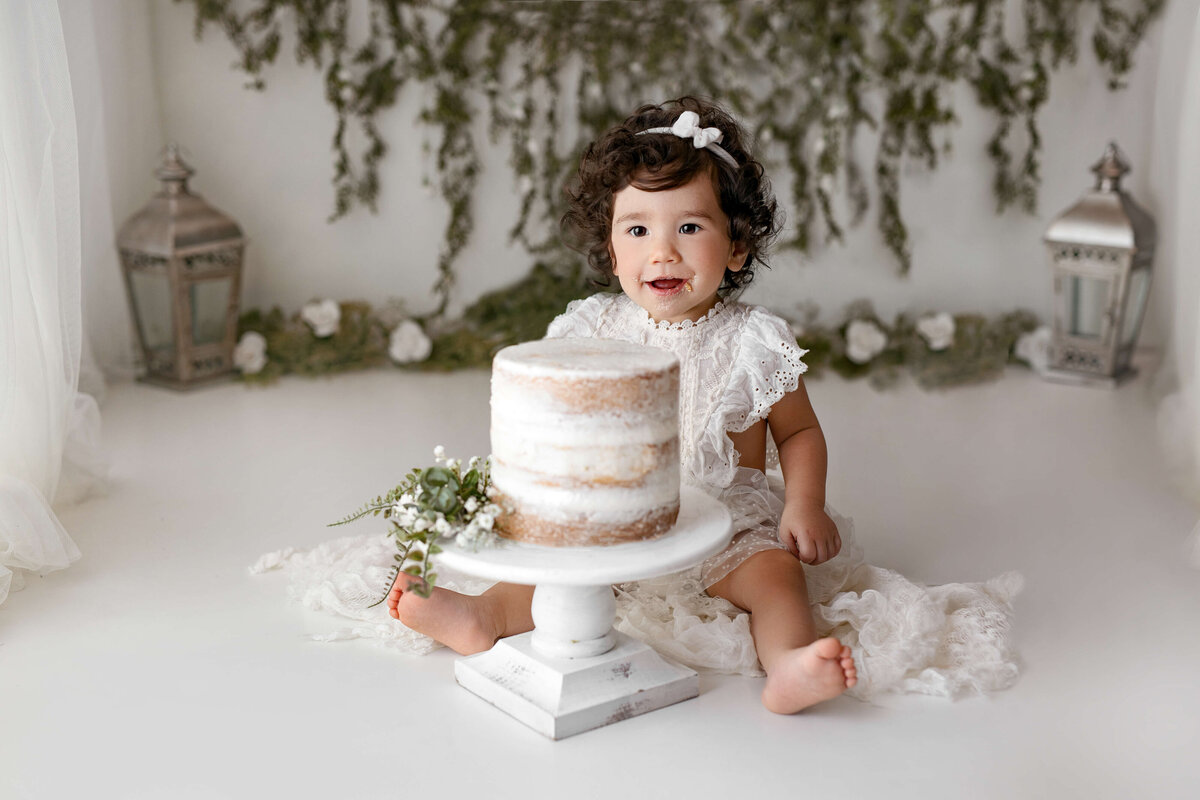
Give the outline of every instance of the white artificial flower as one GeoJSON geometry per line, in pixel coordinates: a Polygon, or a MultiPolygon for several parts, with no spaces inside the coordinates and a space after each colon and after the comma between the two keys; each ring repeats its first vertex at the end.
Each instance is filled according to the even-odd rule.
{"type": "Polygon", "coordinates": [[[267,362],[265,337],[256,332],[248,331],[241,338],[233,351],[233,364],[244,374],[256,374],[264,368],[267,362]]]}
{"type": "Polygon", "coordinates": [[[827,195],[831,195],[834,191],[835,187],[835,179],[831,174],[827,173],[821,176],[818,182],[818,186],[821,192],[827,195]]]}
{"type": "Polygon", "coordinates": [[[1014,350],[1016,357],[1026,363],[1038,373],[1043,373],[1049,368],[1050,352],[1050,347],[1052,335],[1051,330],[1048,326],[1041,326],[1036,329],[1019,337],[1016,343],[1014,350]]]}
{"type": "Polygon", "coordinates": [[[451,459],[446,462],[447,469],[448,468],[455,471],[459,471],[461,467],[461,459],[451,459]]]}
{"type": "Polygon", "coordinates": [[[342,82],[345,83],[349,82],[353,77],[351,72],[347,69],[343,67],[338,70],[337,75],[337,79],[342,82]]]}
{"type": "Polygon", "coordinates": [[[343,102],[348,103],[352,102],[356,96],[356,92],[352,86],[347,85],[341,88],[339,95],[343,102]]]}
{"type": "Polygon", "coordinates": [[[440,535],[445,536],[451,532],[451,524],[446,520],[444,516],[439,515],[438,519],[434,525],[434,530],[440,535]]]}
{"type": "Polygon", "coordinates": [[[435,461],[440,462],[445,459],[445,449],[443,445],[439,445],[435,447],[433,452],[435,461]]]}
{"type": "Polygon", "coordinates": [[[474,513],[478,508],[478,502],[476,498],[472,496],[467,499],[464,505],[464,507],[467,513],[474,513]]]}
{"type": "Polygon", "coordinates": [[[495,521],[493,516],[483,512],[478,513],[472,522],[482,529],[490,530],[492,529],[495,521]]]}
{"type": "Polygon", "coordinates": [[[412,527],[414,531],[421,532],[426,530],[431,527],[430,521],[423,516],[416,519],[412,527]]]}
{"type": "Polygon", "coordinates": [[[858,319],[849,323],[846,330],[846,355],[853,363],[864,364],[870,361],[884,349],[887,343],[887,336],[872,320],[858,319]]]}
{"type": "Polygon", "coordinates": [[[326,338],[337,332],[340,321],[340,308],[336,301],[330,300],[308,303],[301,309],[301,318],[311,327],[318,338],[326,338]]]}
{"type": "Polygon", "coordinates": [[[422,361],[429,357],[432,350],[432,343],[419,324],[412,320],[404,320],[393,329],[390,335],[388,354],[395,363],[409,363],[422,361]]]}
{"type": "Polygon", "coordinates": [[[952,315],[946,312],[924,316],[916,324],[916,330],[926,341],[930,349],[936,351],[945,350],[953,344],[956,327],[952,315]]]}
{"type": "Polygon", "coordinates": [[[481,461],[480,457],[476,456],[472,456],[469,461],[469,469],[477,469],[479,466],[481,461]]]}
{"type": "Polygon", "coordinates": [[[482,512],[494,518],[500,514],[502,509],[496,503],[489,503],[483,507],[482,512]]]}

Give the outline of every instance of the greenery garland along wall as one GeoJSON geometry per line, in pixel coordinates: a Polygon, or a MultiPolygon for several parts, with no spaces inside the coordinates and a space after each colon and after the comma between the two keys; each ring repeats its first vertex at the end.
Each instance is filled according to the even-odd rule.
{"type": "MultiPolygon", "coordinates": [[[[639,2],[501,2],[497,0],[194,0],[196,37],[217,23],[237,49],[251,88],[265,88],[264,68],[278,57],[286,26],[299,64],[311,63],[324,75],[326,99],[336,114],[333,221],[362,205],[374,211],[381,187],[377,167],[389,150],[376,121],[415,80],[431,97],[418,118],[434,132],[436,182],[450,212],[438,265],[432,353],[424,368],[486,365],[497,347],[538,336],[568,300],[588,293],[579,257],[563,248],[557,234],[562,185],[570,178],[584,145],[640,103],[694,93],[717,98],[744,121],[755,137],[758,155],[787,192],[790,238],[783,245],[808,252],[816,242],[842,241],[847,224],[834,200],[841,186],[851,226],[861,223],[873,200],[856,142],[865,130],[877,139],[873,168],[877,225],[902,274],[912,266],[909,240],[901,209],[900,168],[909,158],[934,170],[957,118],[950,99],[955,83],[968,84],[978,105],[996,119],[987,150],[993,164],[992,189],[1000,212],[1015,205],[1033,212],[1040,178],[1038,112],[1048,100],[1050,72],[1077,59],[1081,19],[1094,19],[1090,44],[1113,89],[1133,65],[1132,55],[1166,0],[1023,0],[1018,26],[1009,25],[1009,0],[643,0],[639,2]],[[454,263],[473,233],[472,198],[482,167],[474,122],[485,108],[490,139],[506,142],[520,204],[510,235],[540,260],[532,273],[512,288],[482,298],[453,324],[443,318],[454,284],[454,263]],[[365,11],[369,17],[365,38],[351,42],[350,16],[365,11]],[[362,133],[363,152],[351,153],[347,135],[353,125],[362,133]]],[[[346,303],[347,319],[362,322],[347,341],[305,334],[296,317],[250,312],[242,328],[262,335],[278,371],[327,372],[384,360],[387,340],[369,308],[346,303]],[[291,355],[276,360],[279,344],[291,355]]],[[[851,374],[890,374],[909,358],[914,323],[902,315],[888,327],[859,305],[846,310],[846,322],[828,329],[805,326],[814,357],[851,374]],[[846,328],[856,319],[874,322],[890,343],[867,365],[844,359],[846,328]]],[[[956,318],[958,331],[977,330],[973,348],[1010,341],[1035,324],[1029,315],[1015,314],[990,322],[967,316],[956,318]]],[[[926,372],[928,386],[957,382],[926,372]]],[[[961,346],[954,346],[930,354],[947,358],[961,346]]]]}

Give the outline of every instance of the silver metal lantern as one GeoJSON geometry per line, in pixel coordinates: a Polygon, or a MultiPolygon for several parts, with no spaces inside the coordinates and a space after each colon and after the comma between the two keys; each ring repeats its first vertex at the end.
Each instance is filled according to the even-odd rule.
{"type": "Polygon", "coordinates": [[[1051,223],[1044,236],[1053,272],[1054,288],[1054,313],[1048,377],[1078,383],[1113,386],[1135,374],[1130,365],[1148,298],[1156,236],[1155,222],[1120,186],[1121,179],[1130,169],[1115,142],[1109,144],[1100,160],[1091,169],[1097,175],[1095,187],[1051,223]]]}
{"type": "Polygon", "coordinates": [[[163,164],[154,171],[162,183],[161,190],[120,228],[117,240],[125,282],[145,363],[143,381],[182,390],[231,374],[236,334],[243,254],[245,241],[239,225],[188,189],[187,180],[195,172],[181,160],[176,144],[168,145],[163,164]]]}

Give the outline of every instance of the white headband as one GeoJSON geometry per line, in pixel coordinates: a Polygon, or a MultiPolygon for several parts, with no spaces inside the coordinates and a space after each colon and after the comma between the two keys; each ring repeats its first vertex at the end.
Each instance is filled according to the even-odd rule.
{"type": "Polygon", "coordinates": [[[671,127],[657,127],[640,131],[637,135],[650,134],[672,134],[680,138],[691,138],[696,149],[706,149],[736,169],[739,165],[731,154],[719,145],[723,138],[723,134],[717,127],[699,128],[699,115],[692,111],[683,111],[671,127]]]}

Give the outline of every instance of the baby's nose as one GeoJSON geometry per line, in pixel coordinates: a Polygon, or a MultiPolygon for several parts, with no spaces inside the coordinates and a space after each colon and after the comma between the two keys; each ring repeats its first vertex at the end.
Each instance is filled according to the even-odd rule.
{"type": "Polygon", "coordinates": [[[679,260],[679,255],[674,238],[670,236],[661,236],[655,238],[651,252],[651,261],[654,263],[671,263],[679,260]]]}

